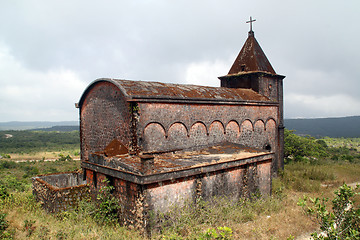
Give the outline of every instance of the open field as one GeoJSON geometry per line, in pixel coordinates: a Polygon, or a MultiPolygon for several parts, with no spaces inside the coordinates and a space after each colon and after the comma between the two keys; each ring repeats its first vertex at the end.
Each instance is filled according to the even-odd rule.
{"type": "Polygon", "coordinates": [[[34,152],[29,154],[25,154],[13,153],[7,155],[9,155],[11,160],[15,161],[28,160],[37,160],[35,161],[44,160],[54,160],[59,159],[61,155],[65,156],[69,155],[71,158],[76,159],[80,159],[79,153],[79,149],[69,149],[67,150],[62,151],[46,152],[34,152]]]}
{"type": "MultiPolygon", "coordinates": [[[[231,239],[292,239],[318,229],[319,225],[309,218],[297,204],[298,200],[304,196],[333,198],[335,190],[345,182],[349,183],[360,182],[360,152],[353,148],[355,140],[350,140],[350,145],[334,147],[312,138],[299,138],[288,132],[286,151],[287,163],[283,172],[280,172],[278,177],[273,179],[272,190],[272,196],[264,199],[242,200],[238,202],[231,202],[223,198],[216,199],[212,202],[205,202],[191,203],[181,208],[174,207],[171,213],[164,215],[161,221],[153,223],[151,239],[216,239],[206,237],[211,232],[215,231],[226,234],[231,239]]],[[[8,224],[5,230],[0,230],[0,237],[11,239],[145,239],[138,231],[126,228],[118,225],[101,222],[93,215],[94,207],[91,202],[82,202],[77,210],[70,211],[58,214],[47,214],[34,199],[31,192],[31,177],[35,175],[76,170],[80,168],[80,161],[67,160],[57,161],[17,162],[13,160],[19,157],[41,160],[45,156],[52,158],[60,153],[48,151],[49,155],[33,151],[29,154],[21,153],[11,154],[11,159],[0,160],[0,228],[8,224]]],[[[358,198],[355,206],[359,206],[360,199],[358,198]]],[[[344,140],[330,140],[339,143],[344,140]]],[[[72,153],[71,149],[63,154],[72,153]]],[[[330,139],[324,139],[327,144],[330,139]]]]}
{"type": "MultiPolygon", "coordinates": [[[[318,225],[304,215],[301,208],[296,203],[302,195],[331,197],[334,190],[344,182],[353,182],[360,181],[360,165],[356,163],[343,163],[327,162],[326,164],[312,165],[301,163],[288,164],[280,177],[273,180],[273,193],[270,198],[251,201],[243,201],[235,204],[224,199],[219,199],[211,203],[201,203],[201,209],[191,204],[187,207],[180,209],[175,208],[153,232],[152,239],[197,239],[210,228],[214,229],[225,226],[230,228],[233,232],[233,239],[286,239],[290,236],[299,236],[305,232],[310,232],[316,230],[318,225]]],[[[85,209],[55,215],[46,213],[32,197],[30,180],[31,176],[43,173],[59,172],[73,170],[79,168],[79,161],[36,162],[32,163],[7,163],[1,160],[0,171],[1,185],[6,187],[13,197],[0,200],[0,212],[7,214],[6,219],[9,223],[8,232],[16,239],[23,239],[28,235],[28,239],[144,239],[137,231],[125,228],[117,225],[101,224],[97,223],[85,209]],[[24,226],[33,220],[31,232],[24,226]]]]}

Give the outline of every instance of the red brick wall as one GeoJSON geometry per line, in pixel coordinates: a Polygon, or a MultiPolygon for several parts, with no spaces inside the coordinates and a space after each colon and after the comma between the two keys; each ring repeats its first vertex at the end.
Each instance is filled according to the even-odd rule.
{"type": "Polygon", "coordinates": [[[160,152],[186,148],[203,145],[214,144],[226,141],[242,144],[246,146],[264,149],[266,145],[270,145],[272,151],[277,151],[277,129],[278,109],[276,106],[249,106],[227,105],[212,105],[157,103],[139,103],[139,121],[137,131],[139,145],[140,149],[146,152],[160,152]]]}
{"type": "Polygon", "coordinates": [[[125,146],[129,147],[130,141],[130,113],[129,106],[120,90],[110,82],[100,82],[96,84],[88,91],[80,110],[81,145],[82,160],[87,160],[90,153],[101,151],[103,151],[105,148],[112,140],[117,139],[122,142],[125,146]]]}

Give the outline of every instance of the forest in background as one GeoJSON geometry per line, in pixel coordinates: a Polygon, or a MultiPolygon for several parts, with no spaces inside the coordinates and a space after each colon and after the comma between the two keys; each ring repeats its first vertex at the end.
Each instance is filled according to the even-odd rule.
{"type": "Polygon", "coordinates": [[[309,135],[318,138],[326,137],[339,138],[343,137],[346,138],[353,138],[360,137],[360,116],[353,116],[349,117],[329,118],[300,119],[285,119],[284,121],[286,129],[295,130],[297,135],[303,135],[301,136],[309,135]]]}

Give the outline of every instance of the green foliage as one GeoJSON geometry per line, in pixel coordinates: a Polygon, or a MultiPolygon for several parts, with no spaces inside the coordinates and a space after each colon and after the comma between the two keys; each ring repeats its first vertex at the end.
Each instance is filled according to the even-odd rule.
{"type": "Polygon", "coordinates": [[[96,201],[94,202],[90,199],[86,199],[80,202],[76,212],[80,215],[88,215],[92,217],[97,223],[102,224],[116,224],[119,220],[119,214],[121,209],[118,198],[115,197],[112,193],[114,187],[109,185],[109,180],[103,180],[104,186],[100,188],[100,189],[96,197],[96,201]]]}
{"type": "Polygon", "coordinates": [[[284,151],[285,163],[294,162],[307,162],[328,156],[328,148],[325,141],[317,140],[309,136],[305,137],[298,136],[289,130],[285,129],[284,136],[284,151]]]}
{"type": "Polygon", "coordinates": [[[94,216],[96,220],[97,220],[101,223],[115,223],[119,220],[118,218],[120,210],[120,205],[117,198],[113,196],[111,192],[113,191],[114,187],[109,185],[108,186],[108,181],[104,181],[107,185],[101,188],[97,196],[97,201],[98,199],[97,206],[97,211],[96,211],[94,216]]]}
{"type": "Polygon", "coordinates": [[[232,239],[232,232],[231,228],[225,227],[219,227],[216,229],[212,228],[208,229],[205,233],[196,238],[198,240],[228,240],[232,239]]]}
{"type": "Polygon", "coordinates": [[[26,220],[28,219],[24,220],[24,224],[23,231],[26,232],[26,236],[29,237],[33,234],[36,228],[34,225],[36,221],[34,220],[26,220]]]}
{"type": "Polygon", "coordinates": [[[29,188],[30,187],[29,184],[26,183],[26,180],[19,180],[16,176],[12,175],[5,175],[4,177],[0,179],[0,186],[8,191],[17,191],[22,192],[29,188]]]}
{"type": "Polygon", "coordinates": [[[17,166],[16,162],[12,161],[2,160],[0,160],[0,169],[12,169],[16,167],[17,166]]]}
{"type": "Polygon", "coordinates": [[[5,219],[7,214],[5,213],[0,213],[0,239],[13,239],[14,235],[14,231],[10,230],[10,231],[8,230],[9,226],[9,224],[7,220],[5,219]]]}
{"type": "Polygon", "coordinates": [[[3,156],[10,153],[31,153],[45,151],[61,151],[65,149],[79,149],[80,139],[79,135],[79,131],[65,132],[61,132],[31,131],[27,130],[19,131],[10,130],[8,131],[0,131],[0,153],[7,153],[3,156]],[[9,138],[5,137],[5,134],[10,134],[13,136],[9,138]]]}
{"type": "Polygon", "coordinates": [[[7,198],[8,196],[9,198],[9,193],[7,187],[3,186],[5,185],[0,185],[0,199],[2,199],[2,200],[7,198]]]}
{"type": "Polygon", "coordinates": [[[316,240],[319,239],[324,239],[328,240],[333,239],[360,239],[360,211],[359,207],[355,205],[354,197],[359,194],[359,185],[354,189],[345,184],[343,184],[339,189],[335,191],[335,197],[332,201],[332,211],[328,210],[327,204],[329,199],[325,198],[309,198],[306,196],[302,199],[299,200],[298,205],[304,209],[305,213],[315,218],[315,220],[319,223],[322,234],[315,232],[310,235],[316,240]],[[308,202],[308,201],[310,201],[310,207],[308,202]]]}
{"type": "Polygon", "coordinates": [[[72,161],[73,160],[71,156],[70,155],[64,156],[63,154],[59,154],[59,158],[56,160],[61,161],[72,161]]]}
{"type": "Polygon", "coordinates": [[[9,224],[7,220],[5,219],[6,215],[5,213],[0,213],[0,237],[4,231],[9,227],[9,224]]]}

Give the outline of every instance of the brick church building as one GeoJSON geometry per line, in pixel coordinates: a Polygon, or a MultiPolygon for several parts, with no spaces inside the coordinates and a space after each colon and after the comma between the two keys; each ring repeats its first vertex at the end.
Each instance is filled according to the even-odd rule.
{"type": "Polygon", "coordinates": [[[284,139],[283,114],[283,76],[276,73],[255,38],[254,33],[251,29],[246,41],[227,75],[219,77],[221,87],[213,87],[115,79],[99,79],[93,82],[86,88],[77,105],[80,112],[81,162],[87,184],[94,192],[107,183],[115,187],[113,193],[119,200],[123,209],[121,215],[124,223],[140,228],[147,227],[149,212],[166,212],[174,205],[182,205],[200,198],[208,201],[215,196],[225,196],[235,200],[256,193],[266,196],[271,193],[271,177],[283,168],[283,143],[284,139]]]}

